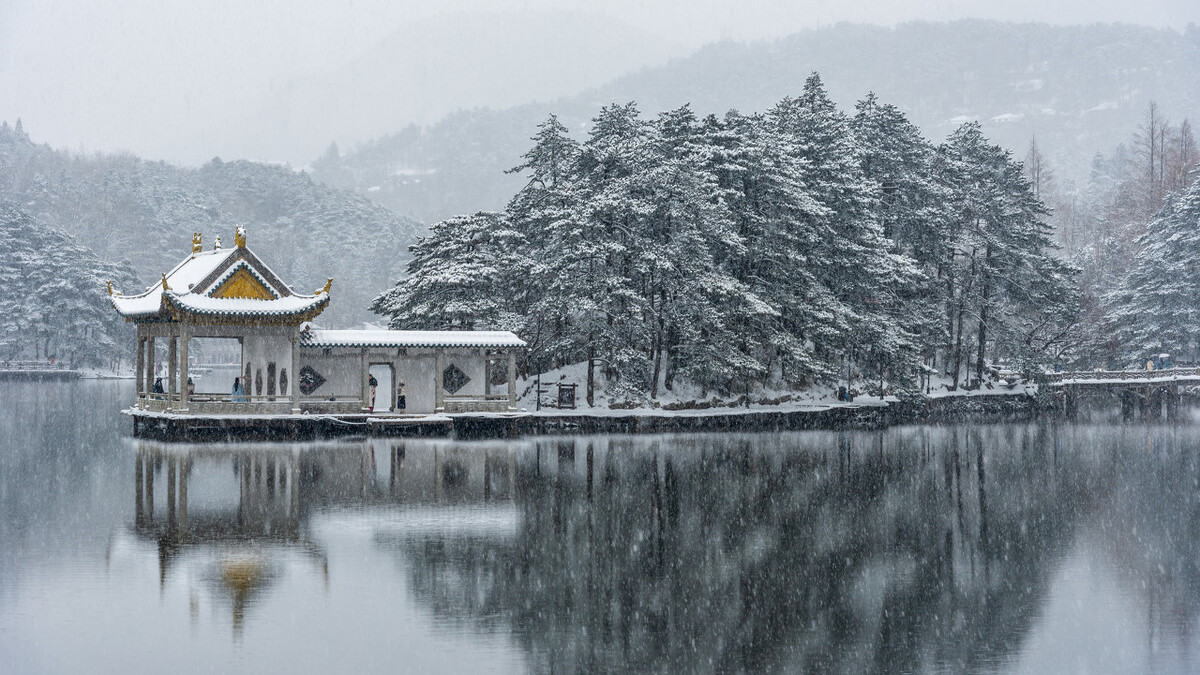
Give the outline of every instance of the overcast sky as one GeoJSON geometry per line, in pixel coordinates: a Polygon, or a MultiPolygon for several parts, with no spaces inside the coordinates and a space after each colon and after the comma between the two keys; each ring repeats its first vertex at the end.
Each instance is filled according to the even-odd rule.
{"type": "MultiPolygon", "coordinates": [[[[458,65],[452,73],[437,74],[436,67],[449,54],[495,60],[495,44],[481,48],[478,31],[462,30],[466,44],[454,44],[455,26],[473,13],[488,12],[488,25],[508,26],[499,14],[511,12],[517,22],[549,10],[593,16],[609,35],[626,30],[622,58],[603,68],[609,57],[593,45],[586,54],[537,55],[537,46],[518,39],[505,49],[525,51],[568,68],[600,62],[596,67],[582,68],[574,88],[588,87],[635,65],[681,56],[709,41],[771,39],[806,28],[847,20],[888,25],[915,19],[985,18],[1058,23],[1127,22],[1182,30],[1191,22],[1200,23],[1200,0],[844,0],[836,1],[598,0],[439,0],[260,0],[77,2],[56,0],[0,0],[0,120],[21,119],[36,141],[77,150],[129,150],[148,157],[196,164],[215,155],[298,162],[333,139],[348,144],[413,122],[428,123],[456,106],[513,104],[523,97],[544,98],[575,93],[564,82],[533,73],[534,82],[514,82],[509,96],[493,88],[455,101],[439,95],[449,78],[471,85],[472,69],[458,65]],[[310,92],[340,79],[354,77],[354,69],[389,40],[408,63],[423,58],[424,79],[404,83],[403,100],[428,99],[431,103],[419,109],[389,102],[395,113],[386,121],[357,126],[330,122],[338,110],[293,124],[294,153],[254,141],[281,115],[290,115],[289,102],[307,100],[284,95],[297,87],[310,92]],[[398,50],[397,40],[418,41],[425,33],[439,36],[433,45],[422,44],[420,56],[398,50]]],[[[353,101],[352,106],[372,105],[370,101],[353,101]]]]}

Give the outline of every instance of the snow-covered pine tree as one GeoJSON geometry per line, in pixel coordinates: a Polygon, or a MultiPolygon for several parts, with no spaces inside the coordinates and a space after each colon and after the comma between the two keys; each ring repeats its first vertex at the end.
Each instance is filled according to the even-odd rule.
{"type": "Polygon", "coordinates": [[[128,263],[118,265],[104,262],[70,236],[36,219],[11,202],[0,201],[0,283],[5,292],[0,300],[0,359],[43,359],[51,355],[72,366],[105,366],[118,360],[131,349],[132,335],[110,306],[106,289],[107,282],[112,281],[117,290],[133,291],[137,283],[128,263]]]}
{"type": "Polygon", "coordinates": [[[632,262],[641,255],[644,243],[641,222],[648,208],[645,198],[650,191],[648,166],[651,159],[650,128],[640,117],[635,103],[605,106],[594,120],[581,152],[577,169],[579,198],[572,219],[573,227],[564,243],[560,273],[551,289],[571,310],[569,329],[588,360],[588,401],[592,404],[596,358],[602,358],[617,395],[638,397],[643,394],[652,368],[648,353],[641,347],[650,343],[651,328],[639,319],[649,312],[631,277],[632,262]]]}
{"type": "Polygon", "coordinates": [[[945,326],[941,319],[945,298],[945,286],[937,279],[947,260],[946,233],[948,218],[946,189],[936,180],[933,170],[934,148],[897,107],[880,102],[872,92],[857,104],[852,126],[861,151],[861,166],[865,177],[879,186],[878,198],[874,203],[875,215],[893,252],[911,259],[921,273],[909,284],[897,285],[896,303],[887,308],[892,319],[914,336],[926,365],[933,361],[935,349],[945,342],[945,326]]]}
{"type": "Polygon", "coordinates": [[[768,376],[778,375],[784,382],[799,384],[828,371],[828,367],[813,354],[812,343],[822,337],[823,318],[831,314],[832,295],[818,282],[810,256],[819,244],[813,223],[828,216],[827,209],[810,196],[802,178],[804,162],[792,147],[790,136],[782,133],[761,116],[748,117],[732,112],[720,120],[709,118],[706,123],[711,170],[716,176],[719,197],[729,206],[735,232],[744,246],[726,262],[734,278],[748,290],[743,302],[732,304],[730,310],[743,352],[758,359],[768,376]]]}
{"type": "Polygon", "coordinates": [[[959,127],[939,149],[939,172],[950,191],[950,200],[954,213],[946,239],[951,249],[943,277],[947,286],[947,327],[953,343],[946,348],[950,356],[949,373],[957,386],[965,365],[974,365],[976,381],[981,381],[989,342],[994,342],[993,356],[1018,360],[1024,365],[1032,364],[1074,320],[1073,309],[1077,303],[1072,268],[1054,257],[1049,226],[1045,223],[1046,208],[1036,196],[1020,165],[1007,151],[988,142],[977,122],[968,122],[959,127]]]}
{"type": "Polygon", "coordinates": [[[898,295],[916,280],[918,272],[910,260],[893,252],[876,217],[879,186],[862,173],[862,150],[852,134],[849,121],[828,96],[818,74],[809,76],[800,97],[785,99],[769,112],[769,118],[778,130],[791,138],[797,161],[802,161],[802,182],[811,196],[826,209],[825,215],[812,222],[818,242],[810,257],[819,281],[836,299],[830,305],[816,346],[831,367],[842,354],[853,356],[870,350],[877,361],[889,361],[902,370],[915,370],[917,358],[912,335],[892,319],[889,309],[898,305],[898,295]]]}
{"type": "Polygon", "coordinates": [[[515,327],[516,315],[511,305],[511,283],[518,278],[522,263],[523,237],[511,228],[503,214],[481,212],[470,216],[454,217],[431,226],[429,235],[410,247],[413,257],[407,267],[407,277],[376,298],[371,305],[372,311],[390,317],[389,325],[396,329],[441,330],[465,330],[515,327]]]}
{"type": "Polygon", "coordinates": [[[1150,223],[1146,233],[1137,240],[1137,250],[1128,275],[1108,298],[1108,317],[1126,356],[1126,365],[1139,366],[1147,351],[1175,353],[1179,359],[1195,362],[1200,358],[1200,228],[1200,179],[1181,195],[1168,198],[1167,203],[1150,223]]]}
{"type": "Polygon", "coordinates": [[[758,303],[748,288],[730,273],[730,262],[745,254],[744,241],[735,231],[729,208],[720,195],[715,174],[711,169],[711,158],[717,151],[689,106],[660,114],[655,122],[654,153],[648,178],[650,211],[645,224],[645,246],[634,268],[640,277],[652,331],[650,395],[656,398],[661,383],[669,387],[676,373],[704,387],[726,386],[735,378],[757,378],[765,371],[740,342],[737,318],[758,303]]]}
{"type": "Polygon", "coordinates": [[[533,147],[523,155],[521,164],[508,171],[522,175],[527,182],[508,203],[506,213],[515,230],[521,233],[525,245],[523,253],[528,265],[518,283],[513,283],[513,300],[524,316],[518,330],[530,346],[528,367],[543,370],[582,360],[577,339],[568,330],[571,308],[560,292],[566,289],[560,276],[564,271],[563,256],[576,232],[574,217],[577,209],[576,173],[580,150],[579,145],[555,116],[551,116],[539,126],[537,134],[532,137],[533,147]]]}

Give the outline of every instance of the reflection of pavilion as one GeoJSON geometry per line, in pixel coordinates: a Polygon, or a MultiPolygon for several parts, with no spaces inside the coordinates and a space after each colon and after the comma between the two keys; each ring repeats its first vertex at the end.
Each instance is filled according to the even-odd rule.
{"type": "Polygon", "coordinates": [[[301,495],[332,479],[354,492],[362,480],[361,467],[367,460],[361,451],[316,452],[297,446],[260,446],[254,447],[184,446],[138,441],[135,462],[135,534],[157,543],[160,584],[165,584],[169,573],[186,558],[201,564],[201,576],[209,580],[219,596],[230,600],[234,633],[241,632],[248,604],[272,582],[277,565],[275,560],[288,550],[301,553],[328,575],[328,556],[321,546],[311,541],[303,525],[301,495]],[[192,488],[198,483],[205,488],[197,494],[192,488]],[[165,498],[156,495],[156,485],[165,498]]]}
{"type": "MultiPolygon", "coordinates": [[[[512,500],[516,490],[516,457],[509,447],[440,443],[373,440],[364,444],[331,444],[181,445],[136,439],[134,532],[139,539],[156,544],[160,585],[173,575],[204,579],[215,596],[230,603],[235,635],[241,632],[247,610],[297,556],[309,560],[328,578],[329,566],[326,548],[312,537],[310,522],[312,514],[326,508],[350,507],[352,513],[398,506],[435,507],[512,500]]],[[[429,510],[397,511],[391,525],[427,526],[429,510]]],[[[445,518],[452,521],[457,514],[447,510],[445,518]]]]}

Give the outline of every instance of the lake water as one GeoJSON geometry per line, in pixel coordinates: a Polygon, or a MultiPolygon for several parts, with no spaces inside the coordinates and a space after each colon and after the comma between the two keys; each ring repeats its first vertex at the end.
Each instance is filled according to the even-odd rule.
{"type": "Polygon", "coordinates": [[[525,439],[509,442],[350,440],[323,443],[176,445],[135,440],[119,410],[131,399],[130,383],[85,382],[58,384],[0,383],[0,673],[258,672],[410,672],[781,671],[788,672],[1171,673],[1200,672],[1200,426],[1022,424],[899,428],[882,431],[525,439]]]}

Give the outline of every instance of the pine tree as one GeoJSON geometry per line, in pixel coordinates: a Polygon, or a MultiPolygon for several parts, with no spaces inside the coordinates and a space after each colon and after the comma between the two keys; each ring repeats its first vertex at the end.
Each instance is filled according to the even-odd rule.
{"type": "Polygon", "coordinates": [[[879,186],[863,174],[861,154],[847,119],[830,100],[817,73],[809,77],[799,98],[787,98],[772,110],[769,117],[779,130],[792,137],[797,159],[802,162],[802,181],[814,199],[828,210],[814,224],[818,242],[811,256],[820,282],[834,297],[830,312],[814,339],[829,363],[838,354],[852,355],[870,350],[878,361],[891,361],[908,370],[916,367],[912,336],[889,317],[889,309],[898,306],[898,293],[914,281],[918,272],[909,260],[894,253],[875,216],[879,186]]]}
{"type": "Polygon", "coordinates": [[[429,235],[410,247],[412,258],[407,267],[408,277],[375,299],[371,305],[372,311],[390,316],[391,328],[425,330],[476,330],[514,327],[514,313],[507,303],[506,282],[516,276],[514,268],[520,266],[519,252],[523,238],[510,228],[503,214],[479,213],[475,215],[451,218],[431,226],[429,235]]]}
{"type": "Polygon", "coordinates": [[[580,153],[579,145],[555,116],[551,116],[538,127],[538,132],[532,139],[534,146],[522,156],[522,163],[508,171],[521,174],[527,182],[507,204],[508,219],[524,237],[528,266],[523,275],[523,283],[514,284],[514,298],[525,315],[519,330],[530,346],[530,354],[539,370],[563,365],[583,359],[577,354],[578,342],[570,332],[570,306],[566,304],[563,255],[575,233],[574,216],[578,206],[575,175],[580,153]]]}
{"type": "Polygon", "coordinates": [[[946,243],[950,214],[946,207],[948,192],[934,174],[934,148],[897,107],[878,101],[874,94],[869,94],[857,104],[853,125],[854,135],[861,149],[861,165],[864,176],[879,187],[879,197],[875,204],[875,215],[894,253],[913,261],[919,273],[909,283],[897,284],[895,302],[887,308],[889,316],[913,336],[923,360],[928,365],[935,355],[935,350],[946,340],[945,327],[940,318],[946,300],[945,287],[939,279],[949,259],[946,243]]]}
{"type": "Polygon", "coordinates": [[[120,359],[132,337],[109,303],[106,287],[110,280],[117,289],[132,289],[136,283],[129,264],[117,265],[103,262],[69,235],[40,222],[14,204],[0,200],[0,284],[7,290],[0,302],[0,357],[5,359],[44,358],[52,355],[72,366],[103,366],[120,359]]]}
{"type": "Polygon", "coordinates": [[[952,379],[958,384],[964,359],[970,360],[969,347],[973,345],[976,382],[982,382],[989,340],[995,343],[994,355],[1017,359],[1028,365],[1063,335],[1074,320],[1072,309],[1077,303],[1072,280],[1075,270],[1051,255],[1054,249],[1045,219],[1048,212],[1024,176],[1022,165],[1012,160],[1011,153],[987,142],[977,122],[962,124],[939,150],[942,174],[951,191],[951,202],[955,213],[947,240],[952,248],[947,278],[948,332],[954,339],[950,347],[952,379]],[[969,315],[976,319],[973,329],[964,322],[969,315]]]}
{"type": "Polygon", "coordinates": [[[1181,355],[1194,362],[1200,359],[1200,282],[1200,212],[1200,181],[1196,181],[1180,196],[1171,198],[1151,222],[1145,234],[1138,240],[1137,252],[1128,275],[1109,297],[1109,318],[1120,342],[1124,346],[1127,365],[1139,365],[1146,352],[1169,352],[1181,355]]]}

